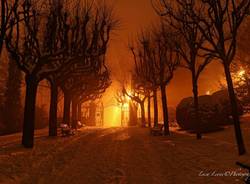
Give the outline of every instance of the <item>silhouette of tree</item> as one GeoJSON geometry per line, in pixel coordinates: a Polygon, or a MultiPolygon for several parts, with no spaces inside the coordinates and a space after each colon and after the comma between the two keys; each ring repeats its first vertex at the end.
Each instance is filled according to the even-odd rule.
{"type": "Polygon", "coordinates": [[[110,84],[109,72],[105,65],[105,53],[97,57],[92,57],[87,60],[89,60],[88,64],[79,63],[77,67],[73,64],[73,68],[69,70],[70,69],[64,68],[67,70],[61,73],[64,75],[59,75],[57,82],[61,88],[64,94],[64,114],[63,119],[64,123],[70,123],[70,108],[72,100],[74,99],[79,102],[82,100],[84,101],[85,97],[92,95],[92,97],[97,97],[97,94],[104,93],[106,89],[110,84]]]}
{"type": "MultiPolygon", "coordinates": [[[[238,1],[230,0],[223,1],[223,0],[214,1],[214,0],[199,1],[189,0],[181,1],[177,0],[176,3],[179,8],[184,12],[187,19],[183,19],[181,16],[177,18],[182,22],[186,22],[187,26],[195,26],[200,33],[205,42],[206,43],[200,46],[203,52],[201,56],[208,58],[214,58],[219,60],[223,63],[228,88],[229,96],[231,101],[232,109],[232,115],[234,123],[236,139],[240,155],[245,154],[245,148],[242,136],[240,125],[239,115],[237,106],[237,102],[234,90],[232,78],[230,72],[230,66],[234,58],[236,52],[238,31],[244,19],[249,13],[250,1],[248,0],[242,0],[238,1]]],[[[161,6],[161,15],[172,14],[171,3],[172,2],[165,0],[158,1],[161,6]]]]}
{"type": "Polygon", "coordinates": [[[13,58],[17,63],[20,69],[25,72],[26,86],[26,94],[24,118],[23,137],[23,141],[22,142],[25,147],[33,147],[34,127],[34,109],[36,98],[37,85],[42,79],[49,78],[54,81],[50,85],[52,86],[57,83],[53,79],[53,75],[60,76],[62,69],[67,68],[71,70],[78,67],[77,63],[83,63],[79,67],[88,65],[94,69],[98,68],[102,63],[92,59],[106,53],[106,51],[111,32],[116,22],[113,18],[111,13],[106,5],[102,5],[99,7],[89,6],[83,7],[84,11],[76,17],[73,10],[71,13],[71,9],[62,5],[65,5],[57,1],[54,3],[48,3],[44,11],[44,8],[38,9],[38,6],[32,1],[26,1],[23,5],[24,19],[24,27],[18,23],[13,27],[7,37],[7,48],[13,58]]]}
{"type": "MultiPolygon", "coordinates": [[[[194,102],[193,101],[196,120],[198,122],[200,122],[199,108],[198,93],[198,81],[201,74],[206,67],[211,61],[212,58],[209,57],[205,59],[199,58],[202,47],[205,41],[205,39],[203,35],[196,24],[190,21],[190,18],[188,13],[189,9],[184,5],[186,1],[175,1],[178,3],[174,4],[167,0],[159,0],[159,4],[155,8],[157,12],[163,19],[165,21],[180,34],[181,42],[177,43],[178,50],[183,59],[183,63],[181,66],[187,69],[191,72],[192,78],[192,82],[194,102]]],[[[197,127],[197,139],[201,139],[201,133],[199,129],[201,128],[197,127]]],[[[194,4],[190,3],[190,7],[190,8],[194,8],[194,4]]],[[[202,11],[202,8],[198,9],[202,11]]],[[[187,0],[186,3],[189,3],[187,0]]]]}
{"type": "Polygon", "coordinates": [[[13,22],[13,17],[16,14],[21,13],[17,11],[20,4],[20,0],[13,0],[9,1],[5,0],[1,0],[0,5],[0,54],[2,53],[4,41],[6,37],[6,35],[11,28],[16,22],[13,22]]]}
{"type": "Polygon", "coordinates": [[[230,1],[226,1],[226,3],[223,1],[209,1],[211,0],[202,2],[202,6],[204,7],[202,12],[197,12],[194,8],[189,11],[189,15],[192,20],[198,27],[200,31],[206,40],[207,44],[202,47],[205,53],[204,56],[207,57],[213,57],[221,61],[223,65],[227,82],[227,85],[232,108],[232,115],[234,123],[236,139],[238,147],[239,154],[242,155],[246,152],[241,131],[236,95],[235,95],[233,83],[230,71],[230,66],[235,56],[237,45],[237,38],[239,29],[243,21],[249,12],[250,4],[250,0],[230,1]]]}
{"type": "Polygon", "coordinates": [[[141,126],[144,127],[146,126],[145,111],[145,102],[147,98],[149,95],[149,91],[143,86],[136,84],[136,81],[133,87],[130,92],[127,91],[125,87],[126,86],[123,86],[122,93],[127,96],[133,101],[139,104],[140,105],[141,113],[141,126]]]}
{"type": "Polygon", "coordinates": [[[77,108],[78,106],[87,101],[93,101],[102,97],[102,95],[111,84],[110,75],[111,74],[107,71],[104,71],[104,72],[98,75],[99,76],[95,75],[91,77],[90,76],[86,77],[82,84],[84,86],[80,87],[80,86],[72,91],[74,95],[73,94],[72,101],[72,124],[73,128],[77,128],[76,127],[78,119],[77,113],[78,115],[77,108]]]}
{"type": "MultiPolygon", "coordinates": [[[[157,102],[157,94],[156,92],[158,87],[161,87],[162,103],[164,122],[164,127],[165,135],[169,135],[168,111],[167,104],[166,87],[169,83],[173,77],[174,73],[173,73],[179,64],[179,55],[176,48],[177,38],[176,34],[167,27],[162,23],[159,27],[161,29],[156,29],[150,32],[143,33],[139,39],[139,46],[136,47],[142,50],[137,51],[137,55],[133,47],[131,50],[134,56],[135,64],[135,70],[139,80],[142,86],[153,91],[155,111],[155,126],[157,126],[158,119],[157,102]],[[166,31],[168,29],[169,31],[166,31]]],[[[150,95],[150,92],[147,93],[150,95]]]]}
{"type": "Polygon", "coordinates": [[[63,56],[63,51],[67,42],[66,42],[65,38],[60,38],[59,35],[64,35],[68,30],[66,27],[54,30],[54,27],[44,26],[43,24],[45,21],[45,24],[50,22],[53,9],[52,6],[46,16],[40,16],[44,12],[36,7],[36,4],[30,1],[24,1],[22,8],[24,19],[21,25],[18,20],[20,18],[17,14],[12,24],[11,30],[6,37],[6,43],[7,48],[10,53],[13,60],[15,60],[19,68],[25,73],[26,89],[26,94],[24,112],[23,133],[22,144],[26,147],[33,147],[35,108],[37,88],[39,82],[45,78],[50,72],[55,71],[58,67],[55,61],[60,59],[59,56],[63,56]],[[47,51],[53,44],[53,39],[48,38],[47,35],[53,35],[54,32],[56,32],[58,36],[58,43],[60,39],[61,46],[60,51],[57,47],[52,50],[47,51]],[[18,22],[14,25],[15,19],[18,22]]]}
{"type": "MultiPolygon", "coordinates": [[[[158,126],[158,113],[157,90],[159,86],[158,86],[156,81],[157,75],[156,71],[152,67],[152,62],[146,62],[147,60],[147,56],[146,49],[148,45],[148,40],[147,40],[149,36],[146,34],[150,34],[150,33],[142,31],[141,35],[139,35],[137,40],[136,45],[131,45],[130,48],[132,55],[133,53],[134,61],[134,79],[136,79],[137,86],[142,89],[147,93],[147,97],[151,99],[151,92],[153,92],[154,112],[154,127],[158,126]]],[[[150,128],[151,124],[149,124],[150,128]]],[[[148,108],[150,108],[149,105],[148,108]]]]}
{"type": "Polygon", "coordinates": [[[151,127],[151,97],[150,94],[147,98],[147,114],[148,122],[148,126],[151,127]]]}
{"type": "MultiPolygon", "coordinates": [[[[80,52],[85,53],[85,56],[82,58],[75,58],[76,61],[82,59],[83,62],[76,64],[72,63],[72,62],[64,66],[59,72],[52,74],[49,78],[53,80],[52,84],[59,85],[58,83],[64,83],[67,84],[65,81],[69,79],[72,75],[77,76],[85,75],[89,75],[92,73],[98,73],[102,68],[105,62],[105,55],[110,37],[111,32],[114,30],[119,23],[113,16],[113,12],[110,8],[105,5],[96,8],[95,13],[91,5],[84,13],[84,15],[79,14],[80,11],[77,9],[73,23],[73,27],[71,32],[73,36],[74,43],[71,44],[71,50],[80,52]],[[85,41],[81,44],[77,43],[80,41],[85,41]],[[83,16],[83,20],[79,19],[83,16]],[[83,25],[80,24],[81,21],[83,25]]],[[[70,120],[70,107],[72,96],[72,90],[68,90],[66,86],[63,84],[64,98],[64,122],[69,124],[70,120]]],[[[54,113],[52,122],[55,122],[56,118],[54,113]]],[[[56,103],[56,99],[52,102],[56,103]]]]}
{"type": "Polygon", "coordinates": [[[159,87],[160,85],[162,100],[162,104],[164,123],[164,132],[165,136],[170,134],[169,129],[169,121],[167,101],[166,88],[172,79],[174,75],[174,71],[176,70],[179,65],[180,60],[179,53],[176,48],[176,43],[178,43],[178,38],[176,34],[177,33],[172,32],[170,27],[166,27],[166,25],[162,24],[159,26],[161,30],[154,30],[153,35],[153,47],[151,47],[151,51],[149,50],[148,49],[147,53],[153,52],[148,56],[151,58],[149,59],[153,61],[154,69],[155,67],[159,76],[158,81],[159,87]]]}

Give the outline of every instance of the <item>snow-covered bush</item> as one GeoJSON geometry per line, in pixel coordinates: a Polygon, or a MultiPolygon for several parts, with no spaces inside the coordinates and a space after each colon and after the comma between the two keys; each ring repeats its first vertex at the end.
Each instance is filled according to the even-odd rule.
{"type": "MultiPolygon", "coordinates": [[[[192,97],[184,98],[179,104],[176,109],[176,118],[177,122],[181,128],[188,130],[198,130],[203,132],[207,132],[217,130],[219,129],[221,125],[223,125],[231,123],[230,119],[231,109],[227,91],[218,91],[211,95],[199,96],[199,114],[200,120],[198,121],[196,120],[195,115],[195,111],[193,107],[193,99],[192,97]]],[[[241,114],[242,116],[242,106],[238,103],[240,115],[241,114]]]]}
{"type": "Polygon", "coordinates": [[[205,95],[207,96],[200,96],[199,99],[199,111],[200,121],[197,121],[195,117],[195,111],[193,107],[193,98],[191,97],[183,99],[177,107],[176,112],[176,116],[177,122],[181,128],[189,130],[196,130],[198,129],[204,131],[211,131],[218,128],[217,127],[215,121],[216,108],[215,108],[213,103],[211,103],[211,96],[205,95]]]}

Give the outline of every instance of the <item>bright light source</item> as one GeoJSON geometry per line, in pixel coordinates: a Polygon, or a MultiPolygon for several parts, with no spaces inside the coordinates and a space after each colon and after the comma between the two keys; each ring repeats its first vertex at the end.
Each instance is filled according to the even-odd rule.
{"type": "Polygon", "coordinates": [[[206,95],[210,95],[211,93],[212,92],[208,91],[207,90],[206,95]]]}
{"type": "Polygon", "coordinates": [[[126,102],[124,105],[124,108],[128,108],[129,106],[128,102],[127,104],[126,102]]]}
{"type": "Polygon", "coordinates": [[[245,70],[243,69],[239,71],[238,75],[239,77],[243,77],[245,74],[245,70]]]}
{"type": "Polygon", "coordinates": [[[124,99],[126,103],[129,99],[129,97],[127,96],[125,96],[125,99],[124,99]]]}
{"type": "Polygon", "coordinates": [[[112,127],[117,127],[121,125],[121,108],[118,106],[109,106],[111,107],[106,107],[104,110],[104,122],[105,126],[112,127]]]}
{"type": "Polygon", "coordinates": [[[129,91],[127,92],[129,96],[133,96],[132,95],[131,91],[129,91]]]}

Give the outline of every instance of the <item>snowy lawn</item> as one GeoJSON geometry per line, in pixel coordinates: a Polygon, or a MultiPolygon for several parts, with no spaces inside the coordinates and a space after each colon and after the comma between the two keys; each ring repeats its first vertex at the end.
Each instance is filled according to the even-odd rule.
{"type": "Polygon", "coordinates": [[[19,145],[21,134],[17,134],[9,136],[0,137],[0,183],[55,183],[62,184],[66,183],[93,184],[109,183],[154,184],[189,184],[214,183],[218,184],[223,183],[233,184],[242,183],[241,177],[231,176],[224,175],[244,174],[248,172],[241,170],[235,165],[235,161],[241,161],[246,163],[250,163],[250,118],[244,117],[242,125],[244,138],[248,153],[244,156],[238,157],[236,145],[235,147],[234,131],[232,126],[226,127],[224,131],[206,134],[202,140],[197,141],[194,135],[173,129],[170,137],[150,136],[148,129],[138,128],[82,128],[75,136],[50,138],[46,136],[47,130],[37,131],[34,149],[24,149],[19,145]]]}

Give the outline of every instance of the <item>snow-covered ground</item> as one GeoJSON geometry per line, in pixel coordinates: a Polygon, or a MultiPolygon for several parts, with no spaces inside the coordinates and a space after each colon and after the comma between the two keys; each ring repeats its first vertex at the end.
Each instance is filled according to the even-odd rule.
{"type": "MultiPolygon", "coordinates": [[[[233,127],[229,126],[223,131],[205,135],[204,139],[197,141],[194,135],[173,129],[170,137],[154,137],[149,135],[149,130],[140,128],[82,128],[75,136],[50,138],[46,136],[48,130],[41,130],[36,133],[35,145],[34,149],[24,149],[19,145],[21,134],[16,134],[8,136],[0,137],[0,183],[35,183],[81,184],[124,183],[139,184],[201,184],[206,183],[217,184],[224,183],[233,184],[242,183],[241,177],[229,176],[224,176],[232,174],[242,175],[248,172],[238,168],[235,164],[236,160],[250,163],[249,153],[244,156],[238,157],[235,144],[233,127]],[[223,176],[214,176],[216,175],[225,175],[223,176]]],[[[242,126],[247,149],[250,153],[250,117],[244,117],[242,126]]]]}

